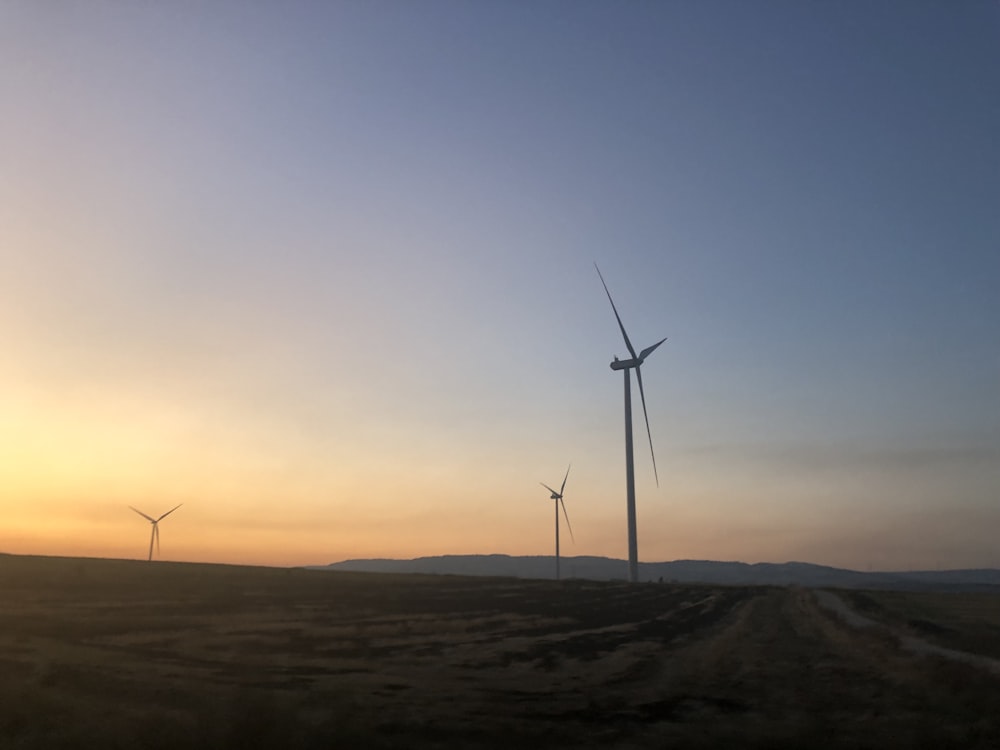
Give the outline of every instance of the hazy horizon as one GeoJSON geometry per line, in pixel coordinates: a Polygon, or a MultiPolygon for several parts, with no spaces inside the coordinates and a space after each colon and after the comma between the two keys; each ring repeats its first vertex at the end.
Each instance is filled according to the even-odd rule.
{"type": "MultiPolygon", "coordinates": [[[[256,566],[275,568],[296,568],[319,569],[357,562],[383,562],[402,563],[446,558],[487,558],[502,557],[517,560],[543,560],[550,564],[554,563],[554,555],[545,553],[516,555],[505,553],[475,552],[469,553],[454,552],[435,555],[416,555],[412,557],[359,557],[285,565],[274,563],[237,562],[221,560],[182,560],[162,558],[154,554],[153,562],[183,563],[216,565],[256,566]]],[[[884,569],[828,565],[802,560],[764,560],[753,562],[735,559],[680,558],[676,559],[640,560],[638,565],[650,567],[674,564],[706,564],[758,566],[767,565],[778,567],[793,565],[802,565],[836,569],[853,573],[887,574],[924,573],[928,574],[979,570],[1000,571],[1000,567],[950,568],[939,567],[927,568],[917,568],[903,567],[884,569]]],[[[0,548],[0,555],[19,555],[44,558],[146,562],[144,556],[111,557],[98,555],[69,556],[39,552],[13,553],[0,548]]],[[[572,566],[573,562],[583,559],[616,562],[622,565],[621,580],[626,579],[628,562],[627,556],[581,554],[577,555],[560,555],[564,565],[572,566]]],[[[578,572],[571,567],[565,572],[569,578],[577,576],[578,572]]],[[[455,571],[438,571],[445,575],[457,575],[455,571]]]]}
{"type": "Polygon", "coordinates": [[[637,350],[668,336],[642,369],[660,482],[655,486],[638,398],[634,398],[639,558],[806,562],[862,570],[1000,567],[1000,293],[1000,5],[994,2],[773,3],[391,3],[42,4],[14,1],[0,9],[0,341],[0,549],[13,553],[146,558],[150,526],[127,506],[155,516],[183,503],[160,527],[163,560],[306,565],[363,557],[407,558],[445,554],[552,555],[552,503],[539,482],[554,484],[573,463],[564,496],[576,540],[562,540],[564,554],[627,557],[621,375],[607,365],[627,353],[593,264],[597,261],[637,350]]]}

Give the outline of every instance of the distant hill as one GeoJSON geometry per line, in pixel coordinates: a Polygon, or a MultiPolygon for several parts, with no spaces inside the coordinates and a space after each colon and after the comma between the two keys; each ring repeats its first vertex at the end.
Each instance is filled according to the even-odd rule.
{"type": "MultiPolygon", "coordinates": [[[[749,564],[738,562],[680,560],[669,562],[639,563],[640,581],[686,582],[731,585],[796,585],[810,587],[827,587],[905,590],[921,589],[970,590],[996,587],[1000,592],[1000,569],[890,572],[863,572],[799,562],[749,564]]],[[[358,559],[312,567],[320,570],[461,575],[549,579],[554,578],[554,557],[548,556],[468,555],[444,555],[406,560],[384,559],[358,559]]],[[[627,561],[603,557],[578,556],[561,558],[562,577],[598,580],[627,580],[627,561]]]]}

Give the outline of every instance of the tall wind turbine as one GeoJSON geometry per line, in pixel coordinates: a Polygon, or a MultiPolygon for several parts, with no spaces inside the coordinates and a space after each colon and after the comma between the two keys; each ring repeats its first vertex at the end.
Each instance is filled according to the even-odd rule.
{"type": "Polygon", "coordinates": [[[638,563],[636,523],[634,467],[630,370],[634,369],[640,393],[657,486],[658,479],[647,413],[640,367],[645,360],[667,337],[644,349],[637,354],[626,332],[599,268],[595,263],[596,268],[612,307],[631,359],[620,361],[616,355],[610,366],[612,370],[622,370],[624,374],[625,426],[627,511],[629,558],[629,581],[638,582],[638,563]]]}
{"type": "Polygon", "coordinates": [[[563,512],[572,540],[573,536],[572,531],[564,503],[563,494],[570,467],[568,466],[567,471],[560,489],[558,492],[547,485],[540,482],[541,485],[551,492],[551,499],[555,501],[555,549],[556,579],[560,580],[560,548],[559,525],[559,506],[562,505],[563,512]]]}
{"type": "Polygon", "coordinates": [[[129,506],[133,511],[147,519],[152,525],[148,561],[152,559],[154,539],[156,543],[157,553],[160,551],[159,534],[158,523],[164,518],[179,508],[184,503],[182,503],[163,514],[155,519],[134,507],[129,506]]]}

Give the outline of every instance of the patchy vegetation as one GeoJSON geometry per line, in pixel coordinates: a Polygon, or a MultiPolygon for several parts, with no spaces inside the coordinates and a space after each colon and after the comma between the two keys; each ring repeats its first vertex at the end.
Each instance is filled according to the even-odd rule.
{"type": "Polygon", "coordinates": [[[860,612],[873,619],[943,647],[1000,659],[1000,593],[982,592],[933,592],[853,591],[840,592],[841,596],[860,612]]]}
{"type": "MultiPolygon", "coordinates": [[[[808,590],[784,589],[359,574],[228,566],[0,556],[0,746],[18,748],[223,748],[664,747],[945,747],[1000,747],[1000,680],[970,667],[906,653],[885,637],[851,630],[817,607],[808,590]]],[[[851,603],[871,616],[900,617],[933,625],[912,625],[927,637],[968,637],[989,653],[1000,641],[976,612],[996,613],[1000,606],[926,594],[879,594],[851,603]]]]}

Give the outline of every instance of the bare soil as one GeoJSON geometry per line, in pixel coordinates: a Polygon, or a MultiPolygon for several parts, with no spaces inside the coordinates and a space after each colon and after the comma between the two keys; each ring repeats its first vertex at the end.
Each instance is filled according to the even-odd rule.
{"type": "Polygon", "coordinates": [[[646,747],[1000,748],[1000,677],[969,665],[909,651],[883,629],[853,629],[803,589],[608,583],[388,575],[185,564],[0,556],[0,747],[7,748],[453,748],[646,747]]]}

